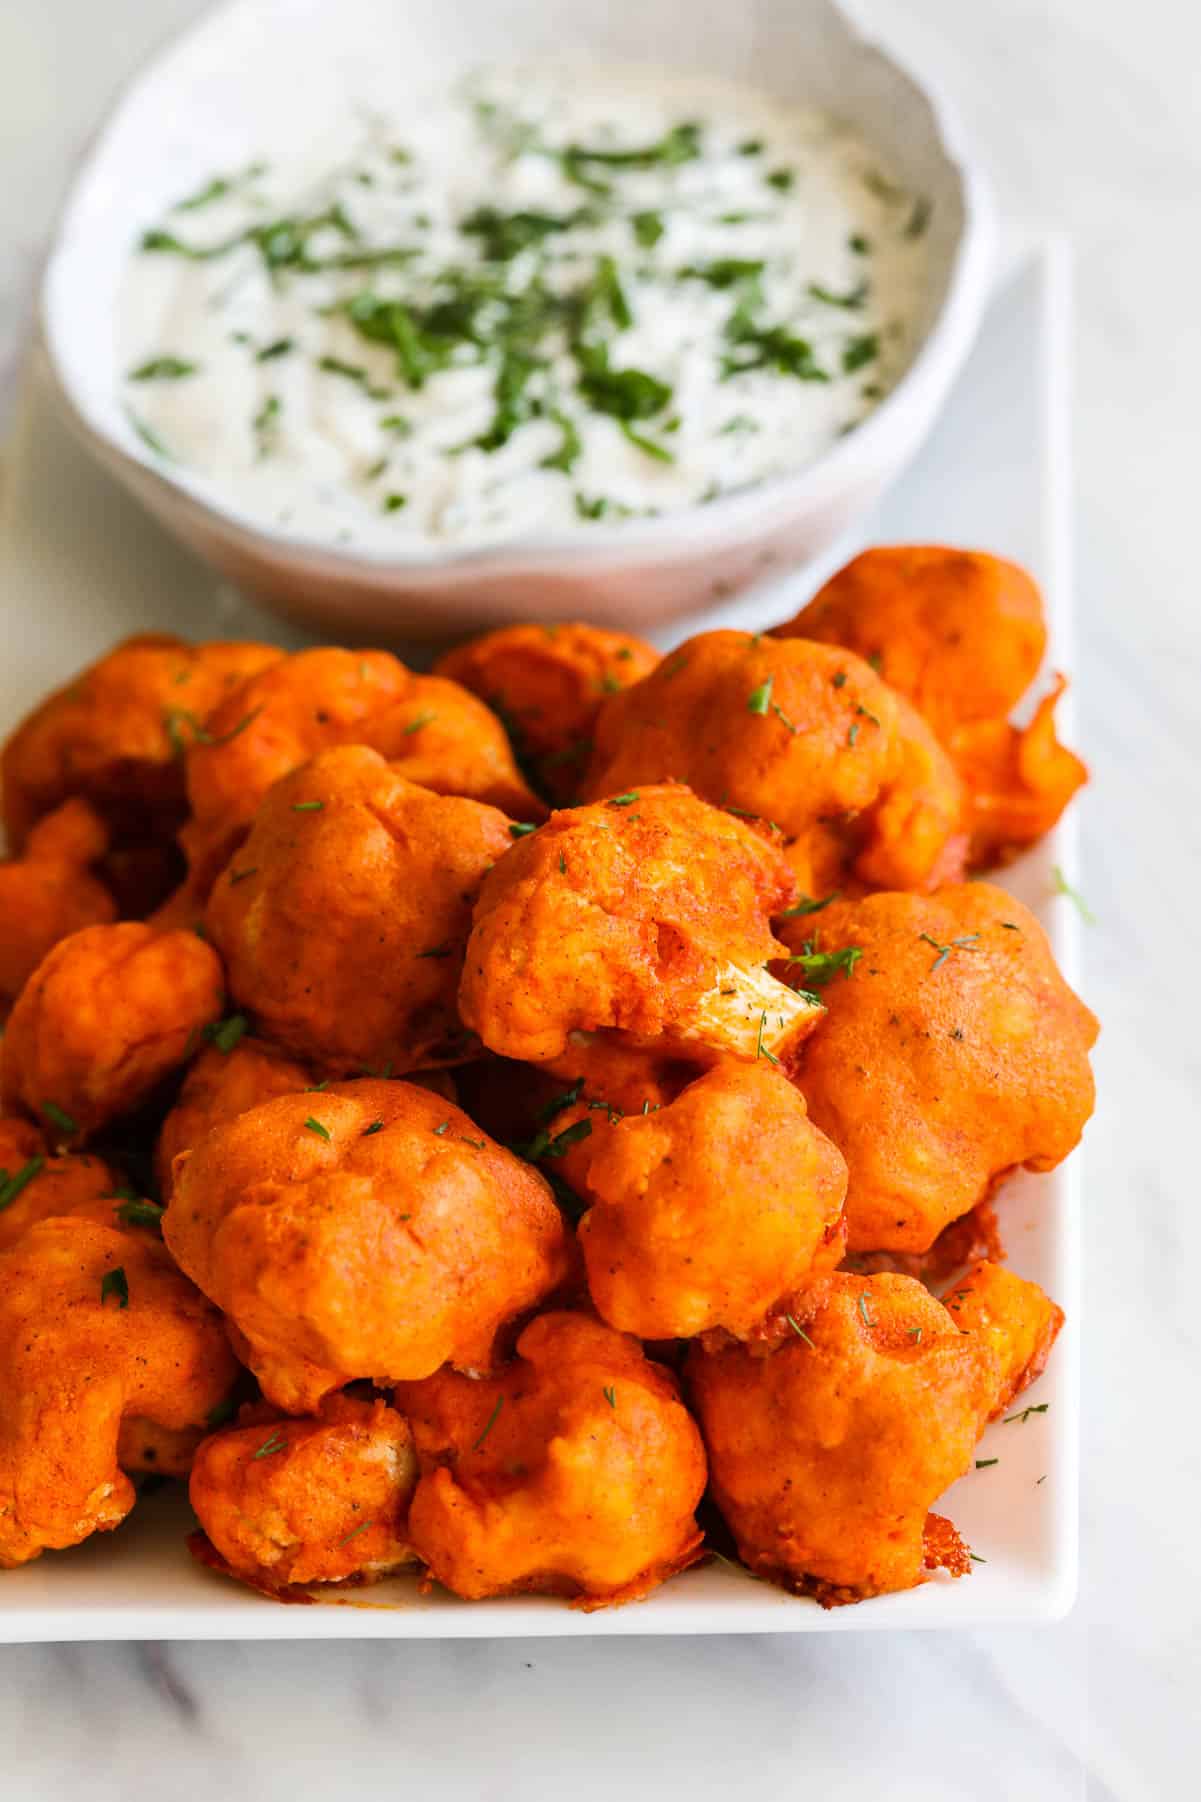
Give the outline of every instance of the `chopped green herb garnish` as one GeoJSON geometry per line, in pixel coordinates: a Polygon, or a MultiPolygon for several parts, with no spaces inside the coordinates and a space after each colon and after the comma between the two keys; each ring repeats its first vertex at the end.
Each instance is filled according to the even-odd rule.
{"type": "Polygon", "coordinates": [[[252,1462],[278,1453],[287,1448],[288,1442],[277,1430],[273,1430],[269,1436],[252,1455],[252,1462]]]}
{"type": "Polygon", "coordinates": [[[249,1029],[249,1022],[245,1014],[237,1013],[207,1027],[206,1034],[220,1053],[228,1055],[249,1029]]]}
{"type": "Polygon", "coordinates": [[[44,1156],[35,1156],[27,1161],[23,1166],[11,1175],[5,1170],[0,1170],[0,1213],[14,1203],[22,1192],[40,1173],[46,1162],[44,1156]]]}
{"type": "Polygon", "coordinates": [[[446,942],[427,949],[416,954],[418,959],[443,959],[452,955],[455,949],[454,943],[446,942]]]}
{"type": "Polygon", "coordinates": [[[392,513],[403,509],[407,504],[408,497],[404,493],[390,492],[383,499],[383,512],[392,513]]]}
{"type": "Polygon", "coordinates": [[[45,1101],[40,1104],[40,1111],[47,1120],[65,1134],[74,1135],[77,1130],[77,1125],[73,1118],[57,1104],[51,1101],[45,1101]]]}
{"type": "Polygon", "coordinates": [[[124,1267],[118,1266],[104,1273],[100,1288],[100,1299],[102,1307],[111,1294],[117,1297],[119,1309],[126,1309],[129,1304],[129,1287],[124,1267]]]}
{"type": "Polygon", "coordinates": [[[406,724],[401,733],[402,737],[411,736],[436,720],[437,716],[436,712],[421,712],[410,722],[406,724]]]}
{"type": "Polygon", "coordinates": [[[660,240],[666,230],[661,212],[646,210],[633,215],[631,221],[637,243],[644,248],[653,248],[660,240]]]}
{"type": "Polygon", "coordinates": [[[133,431],[154,454],[167,461],[174,461],[172,454],[160,436],[144,421],[127,408],[126,417],[133,431]]]}
{"type": "Polygon", "coordinates": [[[788,192],[795,186],[796,171],[786,167],[780,167],[770,172],[765,179],[770,186],[781,192],[788,192]]]}
{"type": "Polygon", "coordinates": [[[863,954],[862,947],[851,945],[829,953],[816,950],[811,942],[807,942],[801,953],[791,956],[787,960],[788,964],[799,966],[802,973],[814,989],[824,987],[840,972],[846,979],[850,977],[863,954]]]}
{"type": "Polygon", "coordinates": [[[998,1465],[999,1459],[994,1457],[985,1459],[976,1459],[974,1465],[974,1469],[980,1469],[998,1465]]]}
{"type": "Polygon", "coordinates": [[[791,1313],[787,1313],[784,1318],[794,1334],[812,1349],[816,1348],[811,1338],[791,1313]]]}
{"type": "Polygon", "coordinates": [[[160,1229],[165,1209],[148,1198],[140,1197],[122,1201],[114,1211],[117,1218],[124,1226],[160,1229]]]}
{"type": "Polygon", "coordinates": [[[163,355],[144,362],[130,372],[127,380],[140,382],[183,379],[197,373],[200,365],[172,355],[163,355]]]}
{"type": "Polygon", "coordinates": [[[229,885],[233,886],[251,877],[257,873],[257,866],[251,866],[236,870],[231,869],[229,873],[229,885]]]}
{"type": "Polygon", "coordinates": [[[868,287],[867,282],[861,282],[853,289],[844,294],[837,294],[823,284],[817,283],[808,283],[808,293],[813,299],[830,306],[853,311],[861,309],[867,299],[868,287]]]}
{"type": "Polygon", "coordinates": [[[1023,1423],[1033,1414],[1041,1414],[1048,1411],[1049,1403],[1045,1403],[1028,1406],[1022,1410],[1011,1415],[1003,1420],[1002,1424],[1009,1424],[1013,1422],[1023,1423]]]}
{"type": "Polygon", "coordinates": [[[758,1028],[755,1058],[757,1062],[761,1057],[766,1058],[773,1067],[778,1065],[778,1059],[763,1042],[767,1018],[767,1013],[765,1009],[761,1014],[758,1028]]]}
{"type": "Polygon", "coordinates": [[[931,972],[937,971],[948,958],[952,950],[967,948],[982,935],[978,932],[962,936],[944,944],[939,942],[930,934],[924,932],[918,935],[920,940],[932,946],[938,954],[931,966],[931,972]]]}
{"type": "Polygon", "coordinates": [[[868,255],[871,251],[871,242],[861,234],[856,233],[851,235],[848,240],[848,246],[855,255],[868,255]]]}
{"type": "Polygon", "coordinates": [[[375,1523],[369,1519],[359,1523],[348,1531],[337,1543],[338,1550],[350,1541],[368,1529],[375,1523]]]}
{"type": "Polygon", "coordinates": [[[858,1308],[865,1325],[870,1328],[874,1325],[868,1309],[868,1299],[865,1292],[861,1292],[858,1297],[858,1308]]]}
{"type": "Polygon", "coordinates": [[[324,809],[325,801],[318,799],[316,800],[310,800],[292,804],[292,811],[319,811],[324,809]]]}
{"type": "Polygon", "coordinates": [[[1078,891],[1069,882],[1060,866],[1054,865],[1051,872],[1052,884],[1055,893],[1068,899],[1075,905],[1083,921],[1090,926],[1096,924],[1096,918],[1078,891]]]}
{"type": "Polygon", "coordinates": [[[383,1130],[385,1122],[381,1119],[377,1119],[369,1124],[363,1131],[360,1136],[371,1136],[383,1130]]]}
{"type": "Polygon", "coordinates": [[[259,349],[256,353],[255,360],[260,363],[276,360],[290,353],[295,347],[295,340],[290,337],[282,337],[271,342],[259,349]]]}
{"type": "Polygon", "coordinates": [[[611,1409],[616,1410],[616,1396],[615,1387],[610,1385],[605,1385],[602,1391],[607,1402],[611,1409]]]}
{"type": "Polygon", "coordinates": [[[503,1394],[498,1396],[491,1413],[476,1441],[472,1445],[472,1450],[479,1450],[485,1441],[493,1427],[502,1409],[504,1398],[503,1394]]]}
{"type": "Polygon", "coordinates": [[[800,917],[821,911],[839,899],[840,892],[836,891],[824,899],[816,899],[804,897],[781,913],[780,918],[800,917]]]}
{"type": "Polygon", "coordinates": [[[557,410],[551,410],[549,417],[559,428],[562,435],[559,448],[542,459],[540,467],[570,473],[582,452],[583,443],[575,424],[569,416],[557,410]]]}
{"type": "Polygon", "coordinates": [[[640,796],[639,791],[630,791],[619,796],[610,798],[606,804],[611,807],[628,807],[639,800],[640,796]]]}
{"type": "Polygon", "coordinates": [[[331,1135],[328,1128],[320,1121],[309,1115],[304,1122],[305,1128],[326,1142],[331,1142],[331,1135]]]}
{"type": "Polygon", "coordinates": [[[530,835],[538,830],[537,824],[528,822],[511,822],[509,826],[510,835],[516,839],[530,835]]]}
{"type": "Polygon", "coordinates": [[[847,339],[842,354],[842,367],[844,373],[851,374],[877,358],[879,351],[879,342],[877,334],[871,333],[847,339]]]}
{"type": "Polygon", "coordinates": [[[926,197],[917,197],[904,230],[904,236],[909,239],[915,239],[921,237],[927,229],[932,212],[931,202],[926,197]]]}
{"type": "Polygon", "coordinates": [[[224,1425],[234,1418],[238,1410],[238,1403],[231,1397],[216,1404],[205,1416],[205,1425],[211,1430],[215,1430],[224,1425]]]}

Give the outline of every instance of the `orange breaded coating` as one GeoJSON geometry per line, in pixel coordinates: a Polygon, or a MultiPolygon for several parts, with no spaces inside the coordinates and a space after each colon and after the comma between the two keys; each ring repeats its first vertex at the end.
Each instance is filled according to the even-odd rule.
{"type": "Polygon", "coordinates": [[[214,886],[207,914],[209,934],[224,958],[230,992],[275,1043],[324,1070],[343,1076],[387,1068],[400,1074],[425,1064],[460,1060],[469,1044],[455,1001],[474,901],[486,874],[514,844],[507,816],[476,801],[435,794],[408,781],[370,748],[349,746],[324,752],[276,784],[263,801],[249,837],[214,886]]]}
{"type": "Polygon", "coordinates": [[[1050,830],[1087,777],[1087,768],[1056,736],[1053,712],[1066,684],[1060,676],[1025,728],[1009,724],[1009,717],[1038,674],[1046,646],[1042,599],[1035,582],[1019,566],[988,554],[937,547],[884,547],[864,553],[836,575],[800,614],[776,633],[841,645],[872,661],[885,679],[917,708],[949,753],[966,789],[973,868],[1004,862],[1050,830]]]}
{"type": "Polygon", "coordinates": [[[608,698],[644,678],[660,660],[659,652],[638,637],[582,623],[518,624],[489,632],[446,653],[435,666],[437,674],[453,679],[488,703],[505,722],[516,747],[544,791],[562,805],[576,796],[589,761],[597,718],[608,698]]]}
{"type": "Polygon", "coordinates": [[[848,649],[872,664],[886,682],[910,700],[945,744],[961,724],[1007,717],[1035,679],[1045,654],[1046,636],[1041,595],[1032,578],[1016,564],[989,554],[939,546],[887,546],[867,550],[838,571],[794,619],[774,629],[775,636],[816,640],[848,649]]]}
{"type": "Polygon", "coordinates": [[[1051,690],[1042,698],[1027,726],[1016,726],[1003,719],[979,722],[959,728],[951,747],[968,795],[972,866],[1001,865],[1051,830],[1079,789],[1089,780],[1086,764],[1058,740],[1053,714],[1067,684],[1063,677],[1057,677],[1051,690]]]}
{"type": "Polygon", "coordinates": [[[208,1131],[277,1096],[302,1092],[313,1085],[315,1078],[308,1068],[278,1048],[253,1036],[242,1036],[227,1050],[216,1044],[207,1045],[192,1062],[175,1103],[163,1120],[155,1150],[155,1173],[161,1195],[167,1200],[173,1187],[174,1158],[196,1145],[208,1131]]]}
{"type": "Polygon", "coordinates": [[[118,1525],[134,1505],[134,1487],[118,1465],[120,1424],[127,1417],[150,1420],[171,1431],[201,1425],[233,1386],[237,1368],[219,1316],[175,1267],[163,1246],[146,1235],[123,1232],[82,1219],[56,1218],[33,1225],[16,1246],[0,1255],[0,1567],[19,1566],[46,1549],[67,1547],[118,1525]]]}
{"type": "Polygon", "coordinates": [[[835,647],[724,630],[698,635],[666,658],[651,675],[608,703],[598,721],[595,752],[583,791],[587,799],[673,778],[686,783],[707,800],[774,824],[787,843],[789,856],[809,892],[822,893],[859,870],[866,881],[927,887],[962,871],[962,795],[956,774],[935,740],[864,661],[835,647]]]}
{"type": "Polygon", "coordinates": [[[694,1513],[706,1483],[702,1442],[668,1370],[646,1359],[636,1341],[578,1313],[551,1312],[530,1323],[518,1339],[516,1360],[495,1380],[474,1381],[449,1371],[399,1388],[396,1403],[410,1417],[423,1472],[409,1512],[411,1542],[439,1582],[466,1599],[525,1592],[564,1594],[592,1606],[639,1598],[696,1560],[702,1544],[694,1513]]]}
{"type": "Polygon", "coordinates": [[[107,1162],[88,1154],[52,1155],[40,1129],[24,1119],[0,1117],[0,1251],[16,1243],[32,1225],[43,1219],[82,1213],[107,1225],[118,1225],[117,1211],[122,1204],[123,1179],[107,1162]]]}
{"type": "Polygon", "coordinates": [[[748,1569],[830,1605],[912,1587],[933,1563],[947,1563],[957,1574],[967,1566],[951,1529],[927,1533],[930,1505],[970,1467],[973,1450],[997,1394],[997,1363],[986,1339],[963,1333],[944,1307],[913,1279],[887,1273],[868,1278],[840,1274],[795,1304],[791,1327],[770,1348],[734,1346],[714,1352],[694,1346],[687,1367],[689,1387],[708,1451],[712,1491],[748,1569]]]}
{"type": "Polygon", "coordinates": [[[245,836],[261,800],[274,783],[320,752],[342,745],[368,745],[396,764],[412,780],[439,792],[459,794],[496,806],[521,819],[541,818],[544,811],[520,776],[502,725],[483,703],[456,684],[414,674],[389,653],[320,647],[293,654],[245,683],[209,721],[210,742],[193,747],[187,759],[188,795],[193,815],[182,837],[196,881],[208,882],[245,836]]]}
{"type": "Polygon", "coordinates": [[[215,1551],[230,1575],[272,1592],[293,1585],[378,1579],[415,1560],[407,1538],[407,1512],[417,1480],[417,1461],[408,1422],[381,1400],[366,1403],[341,1394],[327,1397],[316,1419],[291,1419],[262,1408],[244,1411],[242,1423],[206,1438],[193,1463],[189,1491],[191,1503],[215,1551]]]}
{"type": "Polygon", "coordinates": [[[129,922],[88,927],[57,944],[33,973],[14,1006],[0,1049],[0,1092],[6,1105],[19,1107],[53,1128],[58,1142],[81,1144],[109,1121],[134,1110],[187,1055],[202,1031],[221,1015],[223,983],[220,962],[211,947],[189,932],[156,933],[144,924],[129,922]]]}
{"type": "Polygon", "coordinates": [[[35,708],[8,741],[2,754],[3,812],[11,843],[20,850],[34,822],[72,796],[85,798],[117,832],[139,839],[159,841],[170,837],[185,814],[184,751],[203,736],[209,713],[250,675],[282,658],[277,648],[251,643],[189,644],[168,635],[145,634],[125,641],[35,708]]]}
{"type": "Polygon", "coordinates": [[[808,1120],[803,1100],[788,1079],[764,1064],[724,1064],[704,1074],[665,1107],[620,1118],[599,1140],[586,1168],[586,1191],[593,1204],[579,1228],[592,1300],[613,1327],[650,1339],[689,1337],[719,1327],[738,1337],[754,1328],[778,1299],[836,1265],[845,1250],[841,1213],[847,1178],[843,1156],[808,1120]]]}
{"type": "Polygon", "coordinates": [[[550,1293],[568,1274],[569,1237],[546,1182],[527,1164],[491,1141],[454,1104],[409,1083],[365,1080],[270,1101],[213,1130],[175,1165],[175,1188],[163,1222],[164,1237],[178,1263],[231,1319],[241,1351],[270,1401],[290,1413],[312,1412],[329,1392],[358,1377],[387,1381],[426,1376],[447,1360],[467,1369],[487,1367],[499,1328],[550,1293]]]}
{"type": "Polygon", "coordinates": [[[108,848],[108,829],[85,801],[73,798],[42,819],[30,831],[21,857],[0,862],[0,1017],[7,1010],[34,969],[56,942],[87,926],[114,920],[117,912],[113,897],[90,868],[108,848]]]}
{"type": "Polygon", "coordinates": [[[462,1018],[494,1052],[529,1062],[561,1061],[575,1033],[613,1031],[669,1054],[785,1058],[819,1017],[819,1010],[788,994],[763,966],[780,952],[768,922],[794,898],[795,882],[781,853],[743,822],[700,801],[683,787],[661,785],[619,795],[605,802],[555,813],[546,826],[519,841],[485,881],[477,901],[458,999],[462,1018]]]}
{"type": "Polygon", "coordinates": [[[958,1327],[986,1340],[997,1362],[997,1388],[988,1418],[996,1418],[1042,1373],[1064,1320],[1064,1313],[1037,1284],[1023,1279],[998,1264],[980,1260],[942,1301],[958,1327]]]}
{"type": "Polygon", "coordinates": [[[835,904],[781,927],[795,951],[794,978],[803,985],[842,965],[821,990],[828,1012],[802,1053],[795,1075],[814,1122],[843,1151],[850,1173],[846,1210],[850,1251],[926,1252],[943,1228],[987,1198],[1000,1178],[1017,1167],[1050,1170],[1074,1147],[1093,1108],[1094,1085],[1087,1055],[1098,1033],[1095,1019],[1062,978],[1041,925],[1019,902],[991,884],[976,882],[946,888],[930,898],[890,893],[835,904]]]}

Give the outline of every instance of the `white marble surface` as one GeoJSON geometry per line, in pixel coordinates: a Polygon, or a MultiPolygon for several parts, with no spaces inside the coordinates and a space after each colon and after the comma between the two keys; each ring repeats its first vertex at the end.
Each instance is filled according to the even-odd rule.
{"type": "MultiPolygon", "coordinates": [[[[1195,701],[1201,674],[1192,553],[1201,419],[1201,133],[1201,11],[1178,0],[1004,0],[873,0],[859,9],[897,42],[911,42],[956,92],[987,154],[1006,209],[1066,229],[1077,253],[1078,724],[1096,778],[1083,806],[1083,887],[1100,920],[1086,946],[1086,993],[1103,1017],[1101,1111],[1086,1140],[1085,1438],[1082,1599],[1067,1623],[1037,1630],[777,1640],[27,1648],[0,1649],[0,1793],[7,1802],[316,1797],[332,1802],[371,1790],[454,1799],[725,1797],[755,1791],[839,1802],[1002,1802],[1178,1802],[1197,1795],[1201,1708],[1201,1473],[1195,1424],[1201,1337],[1191,1278],[1201,1263],[1201,1233],[1188,1154],[1198,1117],[1197,959],[1187,931],[1201,870],[1195,701]]],[[[199,8],[188,0],[3,0],[0,16],[0,396],[15,370],[40,243],[72,157],[115,85],[149,45],[199,8]]]]}

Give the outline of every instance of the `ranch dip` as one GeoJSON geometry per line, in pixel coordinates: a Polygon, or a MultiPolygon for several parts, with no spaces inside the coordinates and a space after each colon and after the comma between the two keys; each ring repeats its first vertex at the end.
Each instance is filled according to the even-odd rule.
{"type": "Polygon", "coordinates": [[[899,187],[868,145],[834,120],[723,82],[600,70],[572,77],[537,67],[484,72],[392,119],[348,111],[335,162],[305,150],[214,173],[152,221],[131,250],[116,323],[123,402],[131,425],[155,457],[208,479],[213,492],[266,522],[324,541],[399,549],[470,548],[536,534],[601,532],[610,522],[677,511],[803,467],[868,415],[904,371],[913,352],[926,279],[927,201],[899,187]]]}

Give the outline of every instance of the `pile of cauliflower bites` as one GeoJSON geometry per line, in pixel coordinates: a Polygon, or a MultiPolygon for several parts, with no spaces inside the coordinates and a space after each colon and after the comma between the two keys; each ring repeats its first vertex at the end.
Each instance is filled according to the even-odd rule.
{"type": "Polygon", "coordinates": [[[663,656],[636,638],[581,624],[502,628],[452,651],[426,676],[386,652],[132,638],[41,703],[7,741],[1,773],[10,855],[0,879],[0,1566],[12,1567],[121,1524],[150,1473],[189,1480],[200,1560],[273,1596],[414,1568],[464,1598],[548,1592],[590,1607],[640,1597],[724,1544],[754,1573],[829,1606],[969,1570],[968,1547],[931,1505],[971,1464],[979,1434],[1043,1368],[1063,1317],[1051,1298],[1005,1268],[991,1199],[1010,1171],[1051,1169],[1073,1149],[1092,1108],[1093,1017],[1062,979],[1041,926],[1018,901],[979,877],[1050,829],[1087,774],[1054,731],[1057,678],[1024,726],[1010,723],[1046,652],[1041,597],[1022,570],[986,554],[910,547],[870,551],[842,570],[798,617],[766,634],[707,631],[663,656]]]}

